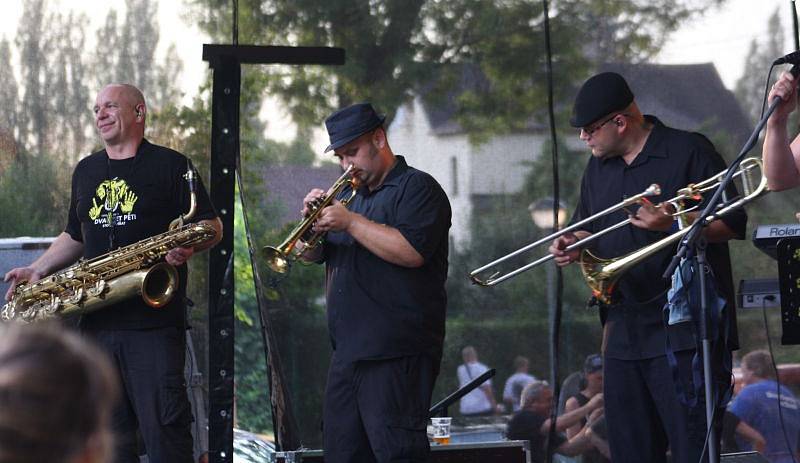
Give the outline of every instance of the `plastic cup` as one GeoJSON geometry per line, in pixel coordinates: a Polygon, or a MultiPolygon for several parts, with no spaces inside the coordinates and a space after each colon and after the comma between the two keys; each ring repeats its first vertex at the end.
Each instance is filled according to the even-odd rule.
{"type": "Polygon", "coordinates": [[[450,428],[452,417],[431,417],[432,429],[432,438],[434,442],[443,445],[449,444],[450,440],[450,428]]]}

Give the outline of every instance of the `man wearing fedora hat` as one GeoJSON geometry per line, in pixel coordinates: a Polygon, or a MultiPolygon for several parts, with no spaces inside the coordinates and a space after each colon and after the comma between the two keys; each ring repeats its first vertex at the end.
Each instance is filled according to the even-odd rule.
{"type": "MultiPolygon", "coordinates": [[[[673,245],[652,254],[622,275],[613,291],[610,305],[601,304],[601,319],[604,325],[603,352],[605,415],[608,423],[611,458],[615,463],[636,462],[664,462],[668,446],[675,462],[700,462],[706,437],[705,408],[701,385],[692,382],[692,367],[698,339],[694,323],[667,324],[662,313],[670,283],[662,276],[676,250],[673,245]],[[675,356],[675,362],[668,361],[667,342],[675,356]],[[673,383],[673,372],[680,378],[673,383]]],[[[579,259],[579,250],[565,251],[566,246],[629,218],[631,226],[623,227],[593,241],[592,252],[603,258],[619,257],[640,249],[677,231],[672,205],[653,205],[675,197],[679,189],[708,178],[725,169],[725,163],[709,140],[701,135],[667,127],[655,117],[642,114],[625,79],[612,71],[591,76],[581,87],[575,99],[571,122],[592,153],[585,170],[573,222],[591,216],[643,191],[653,183],[660,184],[661,194],[631,210],[617,210],[555,240],[550,248],[558,265],[565,266],[579,259]]],[[[726,241],[745,236],[746,214],[740,209],[713,222],[704,229],[704,237],[709,243],[706,252],[716,283],[728,303],[718,327],[723,335],[713,348],[718,413],[724,409],[723,395],[729,383],[730,352],[737,344],[730,258],[726,241]]],[[[730,187],[729,197],[736,197],[735,187],[730,187]]]]}
{"type": "MultiPolygon", "coordinates": [[[[346,209],[338,200],[323,210],[314,225],[315,230],[327,233],[324,245],[304,254],[305,261],[325,262],[328,324],[333,353],[328,375],[323,416],[323,435],[325,462],[414,462],[426,460],[429,447],[426,430],[432,390],[439,371],[444,335],[446,296],[444,285],[447,274],[448,238],[451,216],[449,201],[440,185],[429,175],[407,165],[404,157],[393,154],[383,127],[384,117],[377,114],[370,103],[359,103],[334,112],[325,122],[331,140],[326,152],[332,150],[343,168],[353,165],[353,178],[359,183],[357,194],[346,209]]],[[[304,215],[308,212],[309,205],[325,192],[315,188],[304,199],[304,215]]]]}

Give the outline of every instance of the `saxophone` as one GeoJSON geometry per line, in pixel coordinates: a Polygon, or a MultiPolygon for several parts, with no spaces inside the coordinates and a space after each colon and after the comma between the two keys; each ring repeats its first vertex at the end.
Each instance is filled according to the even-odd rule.
{"type": "Polygon", "coordinates": [[[19,285],[15,288],[11,300],[0,309],[0,320],[31,322],[55,316],[64,316],[88,313],[137,295],[141,296],[147,305],[154,308],[163,307],[172,299],[179,285],[177,269],[162,260],[170,250],[176,247],[190,247],[210,241],[217,235],[213,227],[202,223],[182,224],[195,214],[196,204],[193,169],[190,164],[186,176],[190,183],[191,203],[189,211],[174,221],[166,232],[120,248],[88,260],[81,259],[75,264],[33,283],[19,285]]]}

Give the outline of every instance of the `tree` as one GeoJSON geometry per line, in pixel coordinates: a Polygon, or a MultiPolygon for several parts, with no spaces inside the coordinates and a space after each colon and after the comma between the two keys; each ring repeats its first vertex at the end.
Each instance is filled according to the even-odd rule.
{"type": "Polygon", "coordinates": [[[47,68],[43,39],[45,35],[44,18],[46,13],[45,0],[31,0],[25,3],[19,26],[16,42],[20,54],[21,74],[22,79],[25,83],[21,104],[22,111],[19,117],[19,141],[33,152],[38,151],[46,146],[47,122],[48,115],[45,92],[46,88],[46,80],[44,76],[47,68]]]}
{"type": "MultiPolygon", "coordinates": [[[[240,3],[240,40],[244,43],[323,45],[341,46],[347,50],[347,64],[337,68],[293,67],[272,67],[265,70],[267,90],[281,99],[301,127],[314,126],[334,109],[355,101],[369,99],[378,107],[391,111],[405,101],[409,94],[442,70],[438,64],[467,63],[479,66],[488,81],[482,91],[464,95],[459,102],[458,122],[472,130],[500,133],[516,130],[544,104],[544,52],[541,41],[543,18],[540,2],[529,0],[486,1],[482,0],[386,0],[380,1],[251,0],[240,3]]],[[[605,60],[636,60],[652,55],[680,22],[719,0],[649,2],[641,0],[614,1],[610,0],[565,0],[554,4],[552,14],[557,78],[557,96],[585,76],[588,52],[583,44],[592,43],[605,60]]],[[[192,0],[193,12],[201,27],[218,40],[229,41],[230,10],[228,4],[219,0],[192,0]]]]}
{"type": "Polygon", "coordinates": [[[49,96],[46,103],[50,112],[57,115],[48,121],[49,145],[46,151],[56,155],[68,165],[73,165],[84,155],[88,153],[90,145],[87,135],[87,128],[92,126],[92,118],[89,109],[90,95],[86,80],[86,65],[82,55],[85,48],[85,32],[82,25],[88,22],[86,15],[76,15],[71,12],[65,15],[61,13],[50,14],[49,29],[59,32],[48,37],[46,48],[52,51],[47,60],[49,63],[47,75],[48,84],[47,91],[49,96]],[[55,145],[59,150],[53,153],[55,145]]]}
{"type": "Polygon", "coordinates": [[[19,95],[18,86],[13,71],[10,46],[8,40],[4,38],[0,43],[0,81],[5,82],[0,88],[0,107],[5,109],[0,114],[0,128],[8,131],[12,131],[18,127],[18,117],[16,109],[19,105],[18,101],[19,95]]]}
{"type": "Polygon", "coordinates": [[[766,95],[764,94],[765,86],[774,83],[778,76],[773,74],[771,82],[766,84],[764,74],[764,65],[771,62],[778,57],[784,55],[785,33],[780,20],[779,10],[777,7],[768,20],[767,30],[771,31],[765,43],[760,43],[754,38],[750,43],[748,52],[745,59],[743,75],[736,81],[734,93],[740,104],[752,121],[757,121],[761,119],[762,103],[766,95]]]}

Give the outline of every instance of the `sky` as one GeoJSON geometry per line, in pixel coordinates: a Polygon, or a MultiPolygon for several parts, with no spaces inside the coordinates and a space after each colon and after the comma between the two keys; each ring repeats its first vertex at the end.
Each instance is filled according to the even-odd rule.
{"type": "MultiPolygon", "coordinates": [[[[777,8],[787,41],[786,46],[786,53],[793,51],[791,10],[792,2],[788,0],[728,0],[723,7],[710,9],[700,18],[683,24],[679,30],[670,37],[660,54],[656,57],[656,61],[664,64],[714,63],[726,87],[732,90],[737,80],[741,77],[747,52],[753,39],[763,44],[768,38],[771,32],[767,27],[768,19],[777,8]]],[[[770,63],[764,63],[764,78],[768,71],[770,63]]]]}
{"type": "MultiPolygon", "coordinates": [[[[159,42],[157,53],[161,57],[169,45],[174,43],[183,62],[183,72],[180,78],[181,85],[188,93],[185,97],[188,104],[208,71],[207,63],[202,60],[202,44],[211,42],[209,38],[196,27],[188,24],[182,17],[184,13],[181,0],[159,0],[158,4],[159,8],[159,42]]],[[[71,10],[86,14],[91,22],[88,26],[87,41],[92,43],[93,48],[94,33],[104,22],[107,15],[111,8],[117,9],[118,20],[121,20],[125,10],[125,1],[119,0],[46,0],[51,10],[59,9],[64,12],[71,10]]],[[[0,17],[0,36],[12,41],[16,34],[16,28],[23,11],[23,0],[2,0],[3,13],[0,17]]]]}
{"type": "MultiPolygon", "coordinates": [[[[765,41],[771,32],[767,30],[767,19],[778,7],[787,39],[786,53],[790,52],[792,23],[790,14],[792,2],[788,0],[728,0],[723,7],[710,9],[700,18],[684,23],[668,40],[661,53],[655,58],[656,62],[668,64],[714,63],[726,87],[732,90],[738,78],[742,75],[745,56],[752,40],[765,41]]],[[[202,45],[211,41],[197,27],[187,24],[183,17],[183,2],[179,0],[160,0],[159,5],[159,23],[161,27],[158,54],[162,53],[173,42],[183,62],[183,74],[178,78],[185,93],[185,102],[189,102],[209,71],[206,63],[202,61],[202,45]]],[[[48,0],[51,6],[66,10],[71,9],[86,13],[90,19],[88,39],[93,39],[93,33],[103,22],[110,8],[117,8],[120,15],[124,10],[124,2],[120,0],[48,0]]],[[[262,114],[269,118],[267,135],[281,141],[292,139],[294,132],[285,115],[268,103],[262,114]]],[[[13,40],[22,10],[22,0],[3,0],[4,15],[0,15],[0,36],[13,40]]],[[[765,76],[770,63],[764,63],[765,76]]]]}

